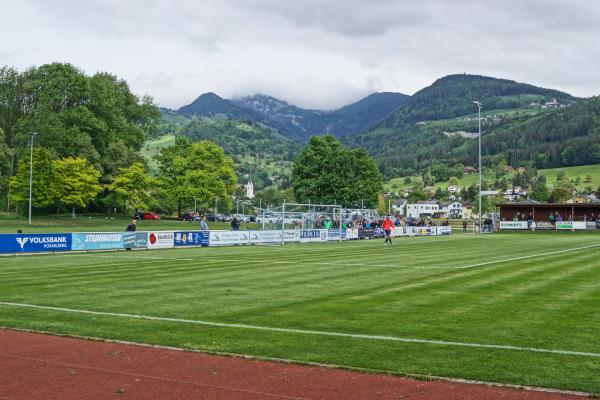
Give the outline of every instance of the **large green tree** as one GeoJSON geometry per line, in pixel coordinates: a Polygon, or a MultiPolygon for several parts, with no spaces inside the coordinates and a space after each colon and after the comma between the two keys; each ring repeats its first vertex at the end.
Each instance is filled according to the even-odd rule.
{"type": "Polygon", "coordinates": [[[58,212],[62,206],[67,206],[71,208],[72,214],[75,217],[76,207],[86,207],[89,202],[96,197],[102,188],[99,182],[100,172],[93,167],[87,164],[87,160],[80,158],[66,158],[53,161],[53,176],[51,188],[51,194],[57,207],[58,212]]]}
{"type": "MultiPolygon", "coordinates": [[[[49,150],[51,158],[58,159],[68,157],[84,159],[102,173],[101,182],[107,184],[118,170],[142,160],[138,153],[144,142],[147,134],[155,132],[160,114],[149,97],[138,97],[131,92],[126,82],[106,73],[97,73],[89,77],[71,64],[53,63],[30,68],[23,72],[7,67],[0,68],[0,129],[4,131],[1,143],[10,150],[11,156],[7,166],[0,153],[0,172],[2,176],[13,176],[19,156],[24,154],[31,132],[37,132],[36,145],[49,150]]],[[[3,187],[0,178],[0,195],[8,193],[8,188],[3,187]]]]}
{"type": "Polygon", "coordinates": [[[177,138],[175,145],[163,149],[157,159],[159,163],[162,197],[171,199],[176,202],[179,210],[183,206],[193,204],[195,200],[199,208],[206,208],[213,204],[216,198],[220,204],[229,204],[230,196],[235,192],[237,180],[234,171],[235,165],[232,159],[225,154],[222,148],[210,141],[201,141],[193,144],[186,138],[177,138]]]}
{"type": "Polygon", "coordinates": [[[105,199],[105,203],[110,206],[118,208],[122,207],[126,210],[135,210],[147,208],[151,200],[151,192],[156,184],[156,180],[147,174],[146,167],[141,163],[135,163],[128,167],[119,169],[112,181],[107,187],[109,194],[105,199]]]}
{"type": "Polygon", "coordinates": [[[538,182],[532,189],[529,195],[531,199],[539,201],[544,202],[548,201],[549,196],[549,192],[547,187],[545,183],[542,182],[538,182]]]}
{"type": "MultiPolygon", "coordinates": [[[[46,149],[42,148],[34,148],[33,155],[32,172],[32,206],[36,208],[43,208],[53,204],[54,200],[50,189],[52,185],[54,177],[53,163],[50,152],[46,149]]],[[[10,200],[18,207],[27,204],[29,197],[30,161],[29,152],[19,160],[16,174],[10,178],[10,200]]]]}
{"type": "Polygon", "coordinates": [[[382,177],[373,159],[369,157],[365,150],[361,148],[351,150],[341,146],[340,142],[331,135],[313,136],[294,161],[291,182],[295,197],[298,201],[305,202],[341,203],[345,205],[357,205],[363,202],[372,206],[377,205],[377,197],[382,188],[382,177]]]}

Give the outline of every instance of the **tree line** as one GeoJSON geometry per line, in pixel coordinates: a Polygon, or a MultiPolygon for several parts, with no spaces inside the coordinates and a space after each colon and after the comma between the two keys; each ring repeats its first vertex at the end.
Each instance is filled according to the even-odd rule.
{"type": "MultiPolygon", "coordinates": [[[[158,171],[150,171],[147,160],[139,153],[148,137],[155,137],[161,128],[160,113],[149,96],[140,97],[133,94],[125,81],[102,71],[90,76],[70,64],[54,63],[30,68],[22,72],[9,67],[0,67],[0,192],[2,209],[13,212],[25,212],[29,198],[30,163],[32,167],[32,205],[36,211],[45,213],[69,211],[74,214],[85,210],[121,213],[149,209],[168,213],[179,212],[194,205],[201,209],[207,209],[216,201],[224,208],[231,207],[233,195],[242,196],[242,188],[237,183],[236,164],[215,141],[221,141],[224,147],[289,156],[292,145],[266,128],[226,122],[211,124],[193,120],[184,126],[173,145],[162,149],[155,157],[158,164],[158,171]],[[32,137],[34,147],[30,159],[30,148],[32,137]]],[[[382,188],[382,178],[375,162],[363,149],[348,149],[332,136],[326,135],[312,138],[293,163],[291,189],[283,193],[264,193],[276,199],[352,204],[376,204],[378,194],[382,188]]]]}

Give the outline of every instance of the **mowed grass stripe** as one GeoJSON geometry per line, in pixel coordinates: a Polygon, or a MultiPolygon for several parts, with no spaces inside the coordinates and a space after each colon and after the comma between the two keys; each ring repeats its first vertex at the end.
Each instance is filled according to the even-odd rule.
{"type": "Polygon", "coordinates": [[[154,321],[190,324],[202,325],[226,328],[255,330],[294,334],[341,337],[348,338],[370,340],[375,340],[432,345],[447,346],[468,347],[525,352],[542,353],[587,357],[600,358],[600,353],[572,351],[571,350],[549,349],[497,344],[489,344],[436,340],[378,335],[371,335],[352,333],[273,327],[242,324],[235,324],[207,321],[183,319],[143,315],[139,314],[117,313],[79,309],[75,309],[19,303],[4,302],[0,301],[0,306],[29,308],[61,312],[93,315],[154,321]]]}

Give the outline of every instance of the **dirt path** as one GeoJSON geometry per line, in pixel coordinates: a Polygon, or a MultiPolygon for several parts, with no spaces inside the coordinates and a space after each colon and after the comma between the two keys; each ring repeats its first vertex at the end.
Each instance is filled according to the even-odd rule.
{"type": "Polygon", "coordinates": [[[374,399],[382,400],[421,399],[467,400],[472,399],[520,399],[525,400],[584,399],[580,396],[439,381],[426,382],[392,376],[376,375],[332,369],[244,359],[124,344],[78,339],[0,329],[0,400],[55,400],[157,399],[165,400],[210,399],[247,400],[262,399],[331,399],[335,400],[374,399]]]}

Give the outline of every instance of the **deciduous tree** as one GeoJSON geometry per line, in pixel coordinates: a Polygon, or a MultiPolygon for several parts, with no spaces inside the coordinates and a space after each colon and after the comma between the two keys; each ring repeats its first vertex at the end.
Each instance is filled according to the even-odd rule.
{"type": "Polygon", "coordinates": [[[71,207],[72,215],[75,216],[76,207],[86,207],[89,202],[96,197],[102,188],[99,183],[100,172],[91,166],[87,164],[87,160],[80,158],[70,158],[70,157],[53,161],[53,177],[50,190],[58,211],[61,206],[66,206],[71,207]]]}

